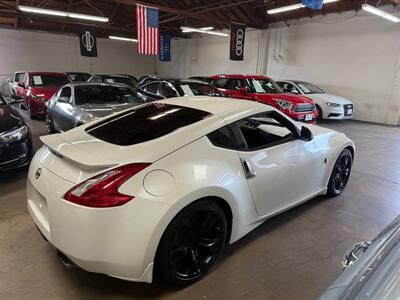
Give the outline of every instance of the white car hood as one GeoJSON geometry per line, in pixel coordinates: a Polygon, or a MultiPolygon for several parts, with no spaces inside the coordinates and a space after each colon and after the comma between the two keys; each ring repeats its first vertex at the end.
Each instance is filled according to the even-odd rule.
{"type": "Polygon", "coordinates": [[[351,104],[353,103],[349,100],[345,98],[338,96],[330,94],[307,94],[306,96],[312,99],[316,102],[331,102],[340,104],[344,105],[347,104],[351,104]]]}

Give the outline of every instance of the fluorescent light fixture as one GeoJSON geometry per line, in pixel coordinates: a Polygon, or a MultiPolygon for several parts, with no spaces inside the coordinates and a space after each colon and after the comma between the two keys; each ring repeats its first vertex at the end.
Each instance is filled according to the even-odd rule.
{"type": "Polygon", "coordinates": [[[72,13],[68,13],[68,17],[76,19],[91,20],[89,21],[101,22],[105,23],[109,22],[109,18],[105,17],[89,15],[84,14],[72,13]]]}
{"type": "MultiPolygon", "coordinates": [[[[183,33],[194,32],[202,33],[207,34],[221,36],[230,36],[226,33],[219,32],[208,30],[203,29],[205,28],[196,28],[181,26],[181,29],[183,33]]],[[[205,27],[206,29],[209,27],[205,27]]]]}
{"type": "Polygon", "coordinates": [[[400,19],[397,17],[393,15],[375,7],[368,4],[363,4],[362,7],[362,9],[370,13],[381,17],[396,23],[400,23],[400,19]]]}
{"type": "Polygon", "coordinates": [[[183,33],[187,33],[194,32],[199,29],[199,30],[208,31],[212,30],[215,28],[213,27],[209,26],[211,27],[194,28],[182,30],[183,33]]]}
{"type": "Polygon", "coordinates": [[[109,36],[109,39],[124,41],[131,42],[138,42],[138,40],[137,39],[129,38],[114,36],[109,36]]]}
{"type": "Polygon", "coordinates": [[[56,16],[63,17],[67,17],[76,19],[80,19],[93,21],[100,22],[108,22],[109,18],[105,17],[89,15],[83,14],[73,13],[62,11],[52,10],[26,6],[18,5],[18,9],[23,12],[40,14],[56,16]]]}
{"type": "MultiPolygon", "coordinates": [[[[267,14],[275,14],[290,11],[302,8],[306,8],[305,7],[302,3],[297,3],[299,4],[295,4],[287,6],[267,10],[267,14]]],[[[323,3],[325,4],[335,2],[340,0],[324,0],[323,3]]]]}
{"type": "Polygon", "coordinates": [[[66,12],[54,10],[37,8],[34,7],[22,6],[21,5],[18,7],[20,11],[32,13],[42,14],[49,15],[59,16],[63,17],[67,17],[68,15],[68,13],[66,12]]]}

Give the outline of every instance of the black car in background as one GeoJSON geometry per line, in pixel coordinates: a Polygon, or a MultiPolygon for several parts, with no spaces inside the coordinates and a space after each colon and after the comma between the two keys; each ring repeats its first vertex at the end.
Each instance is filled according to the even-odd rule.
{"type": "Polygon", "coordinates": [[[127,85],[132,88],[136,89],[138,85],[137,81],[135,77],[130,75],[124,75],[116,74],[114,75],[94,75],[90,77],[87,81],[87,82],[94,83],[118,83],[127,85]]]}
{"type": "Polygon", "coordinates": [[[65,74],[69,77],[72,82],[86,82],[91,76],[91,74],[83,72],[66,72],[65,74]]]}
{"type": "Polygon", "coordinates": [[[22,101],[14,95],[12,102],[8,103],[0,93],[0,172],[20,168],[28,167],[32,156],[32,142],[30,128],[19,113],[11,105],[22,101]]]}
{"type": "Polygon", "coordinates": [[[164,80],[152,81],[139,87],[138,91],[144,96],[146,101],[152,101],[170,98],[174,97],[189,96],[207,96],[224,97],[224,95],[217,89],[211,85],[201,81],[186,79],[187,80],[171,79],[169,80],[164,80]]]}

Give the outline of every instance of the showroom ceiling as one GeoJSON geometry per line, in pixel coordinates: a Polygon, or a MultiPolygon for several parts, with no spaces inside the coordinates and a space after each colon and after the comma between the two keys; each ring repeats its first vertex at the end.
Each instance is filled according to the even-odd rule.
{"type": "MultiPolygon", "coordinates": [[[[229,28],[230,22],[245,23],[248,27],[261,28],[266,28],[273,23],[301,18],[311,18],[328,13],[359,10],[364,0],[342,0],[332,3],[326,4],[321,11],[310,10],[306,8],[278,14],[268,15],[266,10],[296,3],[300,0],[290,0],[286,1],[276,0],[184,0],[177,1],[173,0],[164,0],[160,1],[148,0],[141,1],[125,0],[28,0],[5,1],[0,0],[0,26],[11,26],[15,28],[37,30],[62,33],[79,33],[82,29],[82,25],[96,26],[98,36],[106,36],[110,34],[117,34],[132,37],[136,36],[135,3],[157,7],[160,12],[160,31],[166,33],[170,33],[175,36],[186,36],[180,31],[180,26],[186,26],[199,27],[212,26],[217,29],[229,28]],[[109,17],[110,21],[104,24],[85,22],[70,19],[24,13],[18,10],[18,5],[22,5],[109,17]]],[[[380,5],[392,2],[388,0],[381,0],[380,5]]]]}

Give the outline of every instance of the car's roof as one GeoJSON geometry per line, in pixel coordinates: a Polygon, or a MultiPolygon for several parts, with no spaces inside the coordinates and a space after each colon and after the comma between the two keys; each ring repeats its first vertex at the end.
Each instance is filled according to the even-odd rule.
{"type": "Polygon", "coordinates": [[[53,75],[62,76],[66,76],[66,74],[65,73],[57,72],[50,72],[34,71],[29,71],[25,73],[28,73],[30,75],[53,75]]]}
{"type": "Polygon", "coordinates": [[[210,113],[216,115],[223,113],[230,113],[241,112],[249,110],[264,108],[267,111],[269,107],[271,111],[275,109],[271,106],[247,100],[235,99],[221,97],[199,96],[186,96],[184,97],[170,98],[166,100],[156,101],[162,103],[167,103],[185,107],[189,107],[195,109],[202,110],[210,113]]]}
{"type": "Polygon", "coordinates": [[[218,75],[210,76],[209,78],[215,79],[220,78],[228,78],[243,79],[247,79],[245,78],[252,79],[270,79],[270,77],[264,75],[260,75],[242,74],[220,74],[218,75]]]}

